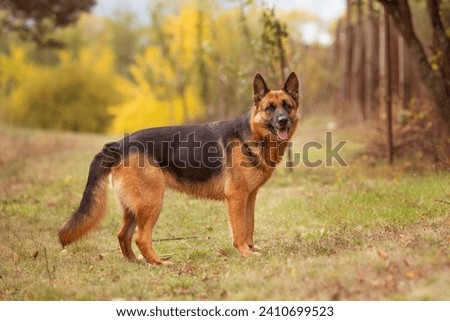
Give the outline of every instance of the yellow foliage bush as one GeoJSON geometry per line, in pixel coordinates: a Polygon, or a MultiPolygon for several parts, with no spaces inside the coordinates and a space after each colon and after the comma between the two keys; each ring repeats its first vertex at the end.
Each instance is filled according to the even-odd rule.
{"type": "Polygon", "coordinates": [[[65,130],[102,132],[108,128],[111,120],[111,115],[107,113],[108,106],[121,102],[121,96],[118,90],[116,81],[120,78],[114,70],[114,56],[110,50],[104,50],[98,53],[86,48],[81,50],[78,56],[62,51],[60,55],[60,64],[51,67],[35,65],[26,61],[22,50],[14,50],[8,58],[2,57],[2,62],[5,58],[11,66],[8,67],[19,71],[11,75],[14,83],[10,94],[5,102],[8,118],[12,123],[21,125],[44,128],[52,128],[65,130]]]}
{"type": "MultiPolygon", "coordinates": [[[[157,98],[153,92],[144,88],[132,87],[132,84],[125,85],[129,88],[128,94],[131,96],[123,103],[110,107],[109,111],[114,117],[110,130],[111,133],[131,132],[145,128],[181,124],[186,121],[184,113],[183,101],[180,97],[174,96],[169,96],[165,99],[157,98]],[[136,93],[133,99],[130,93],[136,93]]],[[[194,94],[194,90],[192,89],[187,91],[185,102],[190,115],[194,117],[199,117],[204,114],[198,96],[194,94]]]]}

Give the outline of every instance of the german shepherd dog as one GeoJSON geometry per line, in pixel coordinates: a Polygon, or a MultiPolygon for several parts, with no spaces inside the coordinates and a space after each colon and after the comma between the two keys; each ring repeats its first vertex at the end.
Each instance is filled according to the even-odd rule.
{"type": "Polygon", "coordinates": [[[75,213],[64,222],[59,231],[59,239],[63,247],[78,239],[98,226],[106,211],[108,178],[111,174],[113,187],[123,209],[123,224],[118,234],[118,238],[122,254],[129,260],[136,260],[131,244],[133,234],[137,226],[136,244],[146,261],[151,264],[170,264],[156,256],[152,243],[152,232],[160,214],[165,187],[169,187],[182,192],[203,198],[226,201],[234,246],[242,256],[246,257],[260,250],[253,243],[255,202],[258,190],[271,176],[277,164],[281,162],[284,151],[297,126],[299,98],[299,82],[295,73],[290,73],[281,90],[269,90],[261,74],[256,74],[253,83],[253,99],[254,105],[247,114],[237,119],[208,123],[200,125],[173,126],[140,130],[129,135],[117,142],[107,143],[92,161],[85,189],[79,207],[75,213]]]}

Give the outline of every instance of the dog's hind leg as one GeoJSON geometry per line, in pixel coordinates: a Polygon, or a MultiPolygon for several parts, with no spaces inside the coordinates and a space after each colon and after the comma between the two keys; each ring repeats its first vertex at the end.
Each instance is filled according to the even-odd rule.
{"type": "Polygon", "coordinates": [[[152,235],[154,227],[159,217],[162,206],[165,184],[164,176],[160,168],[154,167],[147,167],[145,171],[145,175],[141,177],[137,187],[139,197],[135,198],[135,206],[138,231],[137,232],[136,243],[140,251],[149,264],[170,264],[170,262],[163,262],[156,254],[153,248],[152,239],[152,235]]]}
{"type": "Polygon", "coordinates": [[[155,254],[152,244],[152,235],[153,229],[158,219],[162,205],[165,183],[164,175],[161,169],[157,165],[151,164],[140,164],[139,154],[129,155],[127,162],[127,166],[120,166],[113,170],[113,181],[115,189],[121,204],[130,211],[124,211],[124,219],[122,227],[118,235],[119,241],[123,255],[130,259],[136,258],[131,249],[131,241],[133,232],[137,225],[136,243],[144,258],[151,264],[163,264],[160,258],[155,254]]]}
{"type": "Polygon", "coordinates": [[[132,261],[138,260],[137,259],[132,249],[131,244],[132,237],[137,225],[137,221],[135,216],[133,212],[124,206],[123,207],[123,224],[118,234],[118,238],[120,246],[123,256],[132,261]]]}
{"type": "Polygon", "coordinates": [[[140,208],[137,213],[137,222],[138,230],[136,239],[136,243],[140,251],[146,260],[151,264],[163,264],[169,262],[163,262],[156,254],[153,248],[152,240],[152,235],[154,227],[158,219],[162,205],[162,195],[155,196],[151,194],[150,198],[154,196],[158,200],[153,200],[147,203],[146,206],[140,208]]]}

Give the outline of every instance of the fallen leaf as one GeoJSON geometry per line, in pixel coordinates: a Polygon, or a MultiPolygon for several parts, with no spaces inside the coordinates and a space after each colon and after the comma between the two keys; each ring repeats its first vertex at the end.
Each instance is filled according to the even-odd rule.
{"type": "Polygon", "coordinates": [[[35,260],[39,254],[39,252],[37,249],[33,254],[32,256],[35,260]]]}
{"type": "Polygon", "coordinates": [[[387,260],[388,256],[388,254],[382,250],[377,250],[377,253],[380,258],[384,260],[387,260]]]}
{"type": "Polygon", "coordinates": [[[217,248],[217,253],[222,256],[225,256],[226,258],[227,255],[225,250],[219,248],[218,250],[217,248]]]}
{"type": "Polygon", "coordinates": [[[414,279],[416,275],[415,271],[409,271],[404,275],[409,279],[414,279]]]}

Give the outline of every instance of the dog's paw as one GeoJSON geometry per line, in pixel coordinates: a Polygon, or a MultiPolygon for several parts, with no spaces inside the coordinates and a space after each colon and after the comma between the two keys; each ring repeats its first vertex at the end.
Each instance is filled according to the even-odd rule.
{"type": "Polygon", "coordinates": [[[249,247],[245,244],[246,245],[238,246],[234,245],[235,247],[242,256],[247,258],[248,257],[252,254],[249,247]]]}
{"type": "Polygon", "coordinates": [[[251,251],[255,253],[259,253],[263,250],[259,247],[254,245],[251,245],[250,248],[251,251]]]}
{"type": "Polygon", "coordinates": [[[152,262],[144,261],[141,262],[145,262],[149,268],[154,268],[162,266],[169,266],[174,265],[174,263],[170,261],[166,260],[164,261],[160,260],[152,262]]]}
{"type": "Polygon", "coordinates": [[[165,260],[167,261],[162,261],[161,264],[163,266],[170,266],[174,265],[174,263],[170,261],[165,260]]]}

